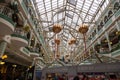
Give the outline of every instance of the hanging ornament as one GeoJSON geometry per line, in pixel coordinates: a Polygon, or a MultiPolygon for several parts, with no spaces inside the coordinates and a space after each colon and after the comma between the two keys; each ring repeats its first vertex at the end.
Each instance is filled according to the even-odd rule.
{"type": "Polygon", "coordinates": [[[59,39],[55,39],[55,42],[58,46],[60,44],[60,40],[59,39]]]}
{"type": "Polygon", "coordinates": [[[62,30],[62,26],[58,24],[54,24],[56,25],[53,25],[53,29],[52,29],[54,33],[58,33],[62,30]]]}
{"type": "Polygon", "coordinates": [[[82,24],[79,29],[79,32],[83,34],[87,32],[88,30],[88,25],[86,24],[82,24]]]}

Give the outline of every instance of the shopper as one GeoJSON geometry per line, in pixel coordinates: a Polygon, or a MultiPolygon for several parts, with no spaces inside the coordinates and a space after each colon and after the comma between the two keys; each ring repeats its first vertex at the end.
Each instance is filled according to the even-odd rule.
{"type": "Polygon", "coordinates": [[[73,80],[79,80],[79,76],[78,75],[74,77],[73,80]]]}

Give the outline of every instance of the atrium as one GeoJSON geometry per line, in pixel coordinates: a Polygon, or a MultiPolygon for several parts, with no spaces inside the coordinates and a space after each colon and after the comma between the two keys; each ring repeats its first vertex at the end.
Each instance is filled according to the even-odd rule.
{"type": "MultiPolygon", "coordinates": [[[[67,76],[65,80],[71,80],[76,74],[83,77],[88,75],[88,78],[94,78],[92,77],[102,78],[110,80],[120,80],[120,22],[120,0],[0,0],[0,76],[0,80],[19,80],[17,76],[24,76],[23,80],[53,80],[53,77],[58,76],[58,75],[63,77],[67,76]]],[[[93,79],[95,80],[103,80],[101,79],[93,79]]]]}

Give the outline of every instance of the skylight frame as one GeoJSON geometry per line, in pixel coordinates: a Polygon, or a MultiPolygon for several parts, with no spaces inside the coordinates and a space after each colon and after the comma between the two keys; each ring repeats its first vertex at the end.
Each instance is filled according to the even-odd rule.
{"type": "MultiPolygon", "coordinates": [[[[81,0],[83,1],[79,0],[75,0],[76,2],[75,4],[77,5],[73,5],[69,4],[66,0],[37,0],[35,1],[36,5],[36,8],[38,12],[39,16],[39,17],[43,17],[43,20],[47,22],[45,23],[46,22],[42,22],[43,28],[43,30],[48,30],[49,32],[49,29],[44,29],[47,28],[52,27],[52,25],[53,25],[58,22],[58,23],[62,23],[63,27],[64,28],[66,28],[70,30],[74,30],[73,28],[77,29],[76,30],[78,29],[80,24],[84,23],[85,22],[89,22],[96,21],[96,14],[97,12],[97,16],[98,18],[100,14],[98,15],[97,11],[101,9],[100,8],[99,6],[103,3],[101,2],[104,2],[104,0],[81,0]],[[61,13],[63,15],[61,15],[58,13],[56,16],[56,20],[51,20],[54,19],[50,17],[55,17],[52,15],[58,11],[60,10],[59,9],[65,8],[66,6],[69,11],[66,11],[66,10],[61,13]],[[70,18],[66,17],[66,13],[68,12],[68,14],[72,12],[70,10],[74,11],[73,12],[73,18],[69,19],[70,18]],[[79,15],[77,19],[75,17],[75,15],[79,15]],[[46,23],[49,22],[50,22],[51,21],[51,23],[46,23]],[[41,7],[42,4],[42,9],[41,7]],[[65,25],[68,24],[70,25],[65,25]],[[82,20],[81,19],[82,16],[82,20]],[[75,18],[76,20],[74,20],[75,18]],[[83,20],[83,22],[81,21],[83,20]],[[76,14],[77,13],[79,14],[76,14]],[[61,17],[63,18],[60,18],[61,17]],[[87,19],[88,18],[90,19],[87,19]],[[44,25],[45,24],[47,25],[44,25]]],[[[71,35],[71,34],[68,33],[67,36],[68,34],[68,39],[67,41],[70,39],[73,38],[71,35]]],[[[66,32],[65,32],[63,28],[63,32],[62,30],[63,33],[60,33],[61,37],[63,36],[61,35],[66,35],[66,32]]],[[[78,35],[74,36],[75,37],[78,37],[79,34],[78,32],[78,35]]],[[[67,45],[66,48],[69,48],[67,45]]],[[[81,38],[80,36],[79,38],[81,38]]],[[[68,42],[65,42],[67,43],[68,43],[68,42]]]]}

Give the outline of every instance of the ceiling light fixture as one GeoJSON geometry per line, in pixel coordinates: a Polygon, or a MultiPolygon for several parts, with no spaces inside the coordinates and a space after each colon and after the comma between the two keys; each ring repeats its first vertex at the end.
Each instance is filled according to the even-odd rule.
{"type": "Polygon", "coordinates": [[[54,24],[56,25],[53,25],[53,31],[54,33],[58,33],[62,30],[62,26],[58,24],[54,24]]]}
{"type": "Polygon", "coordinates": [[[76,39],[73,38],[71,39],[70,40],[68,43],[71,48],[70,51],[70,58],[73,65],[73,59],[74,55],[73,52],[75,52],[71,49],[73,48],[72,45],[76,43],[76,39]]]}
{"type": "Polygon", "coordinates": [[[0,65],[4,65],[6,63],[1,61],[0,60],[0,65]]]}
{"type": "MultiPolygon", "coordinates": [[[[55,45],[55,50],[54,59],[56,59],[57,57],[57,60],[60,56],[58,49],[58,45],[60,45],[60,41],[57,37],[57,35],[55,35],[55,40],[54,40],[56,44],[55,45]]],[[[57,34],[62,30],[62,26],[59,24],[55,24],[54,26],[53,24],[53,29],[52,29],[55,34],[57,34]]]]}
{"type": "Polygon", "coordinates": [[[2,58],[3,59],[7,59],[9,57],[7,55],[3,55],[2,58]]]}
{"type": "Polygon", "coordinates": [[[88,30],[89,29],[87,24],[84,24],[80,25],[78,32],[79,31],[82,35],[83,33],[83,38],[85,51],[84,51],[87,55],[86,51],[87,53],[86,44],[85,38],[86,39],[85,37],[88,30]]]}

